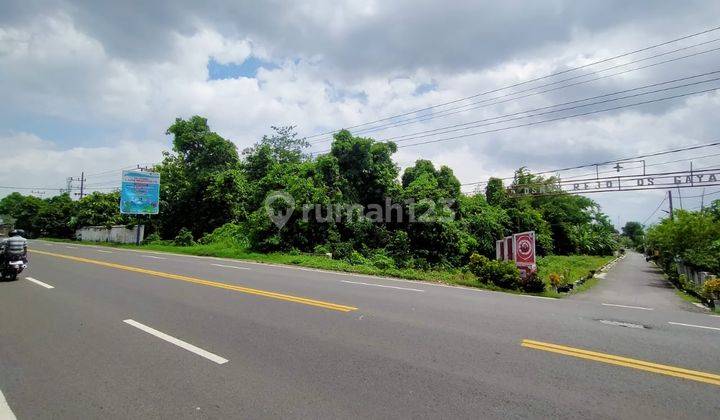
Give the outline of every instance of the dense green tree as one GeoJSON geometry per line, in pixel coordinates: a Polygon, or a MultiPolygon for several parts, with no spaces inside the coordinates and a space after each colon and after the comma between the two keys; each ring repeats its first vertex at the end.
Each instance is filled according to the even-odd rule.
{"type": "Polygon", "coordinates": [[[628,221],[622,228],[622,234],[628,238],[632,241],[634,247],[638,247],[642,246],[644,239],[644,228],[641,223],[634,221],[628,221]]]}
{"type": "Polygon", "coordinates": [[[486,186],[485,193],[486,200],[490,205],[495,206],[503,207],[507,204],[508,196],[507,192],[505,188],[501,179],[497,178],[491,177],[488,181],[486,186]]]}
{"type": "Polygon", "coordinates": [[[45,200],[45,205],[41,207],[35,217],[34,224],[39,231],[38,234],[45,236],[56,237],[60,238],[73,236],[74,230],[74,223],[73,219],[76,213],[76,203],[70,198],[69,194],[65,193],[45,200]]]}
{"type": "Polygon", "coordinates": [[[134,223],[134,220],[128,215],[122,215],[119,210],[120,192],[101,193],[103,192],[94,192],[85,196],[76,203],[76,212],[73,223],[74,227],[93,226],[102,226],[109,227],[115,225],[134,223]]]}
{"type": "Polygon", "coordinates": [[[369,138],[354,137],[349,131],[343,130],[335,134],[330,153],[337,161],[339,172],[344,181],[340,185],[345,201],[351,203],[356,203],[365,206],[369,204],[384,204],[386,198],[398,197],[400,187],[397,181],[399,174],[399,169],[392,159],[392,154],[397,151],[397,146],[393,142],[381,143],[369,138]]]}
{"type": "Polygon", "coordinates": [[[247,187],[244,175],[239,169],[239,159],[236,147],[232,142],[211,131],[205,118],[194,116],[187,120],[178,118],[166,132],[173,135],[173,153],[166,152],[163,162],[154,169],[161,174],[161,194],[160,223],[161,232],[164,237],[174,238],[183,227],[189,229],[194,237],[200,237],[225,223],[237,221],[247,213],[243,202],[237,202],[247,194],[247,187]]]}
{"type": "MultiPolygon", "coordinates": [[[[295,251],[327,253],[354,263],[373,264],[379,267],[460,267],[467,264],[472,253],[494,257],[495,241],[510,234],[531,230],[536,232],[538,253],[609,253],[615,248],[615,232],[608,219],[591,199],[559,192],[556,178],[536,176],[521,167],[507,188],[500,179],[491,177],[483,194],[461,195],[460,183],[448,166],[437,167],[428,160],[418,160],[401,174],[392,157],[397,145],[354,136],[347,129],[336,133],[329,152],[314,157],[304,152],[309,143],[296,135],[293,127],[272,127],[272,131],[239,156],[235,145],[211,130],[205,118],[195,116],[188,119],[177,119],[166,132],[173,137],[172,148],[154,169],[161,174],[160,215],[141,220],[164,239],[190,245],[195,238],[203,244],[221,237],[223,243],[247,246],[258,251],[295,251]],[[288,212],[284,225],[277,225],[276,212],[288,212]]],[[[119,193],[93,193],[76,202],[65,194],[45,200],[15,193],[0,200],[0,213],[17,219],[17,226],[36,234],[70,237],[76,227],[93,225],[134,224],[136,218],[119,214],[119,193]]],[[[677,238],[682,234],[702,234],[709,238],[715,231],[699,231],[699,223],[692,222],[693,229],[659,226],[653,235],[654,245],[668,248],[667,255],[677,255],[679,247],[665,236],[677,238]]],[[[682,254],[683,258],[708,265],[714,264],[698,247],[682,254]]],[[[720,205],[714,205],[703,212],[703,223],[718,223],[720,205]]],[[[703,243],[710,249],[720,244],[708,240],[703,243]]]]}
{"type": "Polygon", "coordinates": [[[677,275],[672,266],[676,258],[679,258],[688,264],[704,270],[720,274],[720,222],[715,217],[712,211],[704,211],[692,212],[684,210],[676,210],[673,218],[665,218],[658,224],[648,229],[646,236],[646,245],[650,253],[658,252],[659,262],[670,275],[677,275]]]}
{"type": "Polygon", "coordinates": [[[15,218],[15,228],[26,230],[26,235],[31,236],[41,235],[42,227],[37,225],[37,216],[46,205],[46,202],[39,198],[34,196],[25,196],[17,192],[14,192],[0,200],[0,214],[5,214],[15,218]]]}

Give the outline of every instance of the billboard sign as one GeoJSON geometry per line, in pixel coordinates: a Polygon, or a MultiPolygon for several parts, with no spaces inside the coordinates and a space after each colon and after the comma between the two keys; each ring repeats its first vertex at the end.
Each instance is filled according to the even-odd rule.
{"type": "Polygon", "coordinates": [[[152,172],[146,172],[138,170],[131,170],[122,172],[122,181],[120,207],[121,214],[159,214],[159,198],[160,174],[152,172]]]}
{"type": "Polygon", "coordinates": [[[530,231],[528,232],[519,233],[513,235],[513,239],[515,252],[515,261],[517,266],[534,267],[536,263],[535,240],[534,231],[530,231]]]}

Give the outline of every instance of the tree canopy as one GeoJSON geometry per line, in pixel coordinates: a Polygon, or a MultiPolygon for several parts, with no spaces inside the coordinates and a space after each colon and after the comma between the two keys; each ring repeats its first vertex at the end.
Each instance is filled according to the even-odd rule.
{"type": "MultiPolygon", "coordinates": [[[[211,130],[205,118],[194,116],[188,119],[178,118],[166,131],[172,138],[172,148],[153,169],[161,174],[160,215],[144,218],[149,230],[170,241],[182,232],[183,239],[200,239],[225,225],[232,226],[221,231],[244,236],[236,241],[261,252],[298,250],[306,252],[325,251],[341,257],[374,259],[402,266],[428,267],[433,266],[459,267],[466,264],[472,252],[494,257],[495,241],[515,232],[535,230],[539,254],[571,253],[608,254],[614,249],[616,234],[608,219],[591,199],[553,190],[557,180],[536,175],[521,167],[507,185],[500,179],[491,177],[483,193],[461,194],[459,181],[448,166],[437,167],[430,161],[420,159],[403,171],[392,158],[398,147],[394,143],[355,136],[345,129],[335,133],[329,153],[313,156],[307,153],[308,142],[296,135],[293,127],[272,127],[272,132],[239,154],[234,143],[211,130]],[[266,208],[266,199],[276,191],[283,191],[295,205],[282,229],[275,225],[266,208]],[[553,194],[526,196],[517,192],[539,187],[553,194]]],[[[44,199],[13,193],[0,200],[0,213],[15,217],[17,225],[34,235],[70,237],[79,226],[134,223],[134,219],[118,214],[119,194],[95,192],[76,202],[65,195],[44,199]]],[[[288,202],[276,201],[270,204],[273,211],[288,211],[288,202]]]]}

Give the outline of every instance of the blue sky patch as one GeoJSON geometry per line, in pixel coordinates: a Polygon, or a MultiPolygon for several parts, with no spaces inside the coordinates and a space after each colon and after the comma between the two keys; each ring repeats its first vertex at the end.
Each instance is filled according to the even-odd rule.
{"type": "Polygon", "coordinates": [[[415,90],[414,94],[415,96],[419,96],[423,94],[428,92],[437,90],[438,85],[437,84],[434,80],[430,83],[424,83],[419,85],[415,90]]]}
{"type": "Polygon", "coordinates": [[[241,64],[233,63],[222,64],[218,62],[212,57],[208,62],[207,67],[209,80],[217,80],[238,78],[242,77],[249,78],[254,78],[260,68],[271,69],[279,67],[271,62],[263,60],[251,55],[245,60],[241,64]]]}

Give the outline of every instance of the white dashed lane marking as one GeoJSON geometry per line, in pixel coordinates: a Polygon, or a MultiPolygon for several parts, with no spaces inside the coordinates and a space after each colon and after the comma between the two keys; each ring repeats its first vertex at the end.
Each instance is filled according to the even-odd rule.
{"type": "Polygon", "coordinates": [[[169,335],[138,322],[131,319],[127,319],[122,321],[147,333],[166,341],[186,350],[219,364],[223,364],[228,362],[228,360],[198,347],[169,335]]]}
{"type": "Polygon", "coordinates": [[[655,309],[652,308],[626,305],[616,304],[606,303],[602,303],[603,306],[613,307],[617,307],[631,309],[645,310],[650,311],[655,309]]]}
{"type": "Polygon", "coordinates": [[[673,325],[689,327],[696,328],[713,330],[720,331],[720,328],[691,324],[680,323],[674,322],[669,322],[669,324],[673,325]]]}
{"type": "Polygon", "coordinates": [[[369,283],[359,282],[349,281],[343,280],[342,283],[356,284],[357,285],[372,286],[377,287],[394,289],[411,291],[420,292],[424,292],[425,290],[418,289],[393,286],[382,285],[369,283]]]}
{"type": "Polygon", "coordinates": [[[26,277],[25,279],[36,284],[48,289],[52,289],[55,287],[41,281],[35,279],[31,277],[26,277]]]}
{"type": "Polygon", "coordinates": [[[250,270],[250,268],[244,267],[235,266],[231,265],[217,264],[211,264],[211,265],[224,268],[229,268],[243,270],[250,270]]]}

